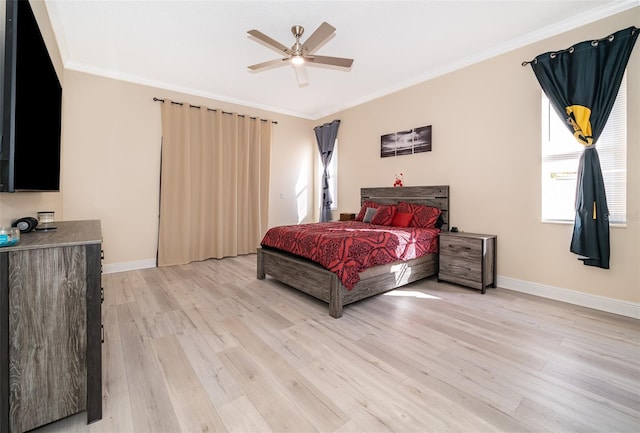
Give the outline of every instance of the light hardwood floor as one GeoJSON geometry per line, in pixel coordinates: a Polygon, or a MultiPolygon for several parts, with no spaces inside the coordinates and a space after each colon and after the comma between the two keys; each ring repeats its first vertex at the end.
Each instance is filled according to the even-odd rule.
{"type": "Polygon", "coordinates": [[[105,299],[103,314],[106,340],[103,346],[104,419],[87,427],[84,412],[44,427],[37,432],[377,432],[640,432],[640,321],[500,289],[489,289],[484,297],[477,291],[429,279],[346,307],[342,319],[329,318],[327,305],[272,280],[256,280],[255,254],[188,265],[104,275],[105,299]]]}

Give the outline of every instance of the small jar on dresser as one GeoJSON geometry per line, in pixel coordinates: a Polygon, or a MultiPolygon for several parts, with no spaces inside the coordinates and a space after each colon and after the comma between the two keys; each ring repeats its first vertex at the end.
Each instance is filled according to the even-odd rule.
{"type": "Polygon", "coordinates": [[[493,235],[461,232],[440,232],[439,237],[439,264],[438,281],[444,280],[473,288],[480,289],[483,295],[487,286],[496,288],[496,259],[497,237],[493,235]]]}

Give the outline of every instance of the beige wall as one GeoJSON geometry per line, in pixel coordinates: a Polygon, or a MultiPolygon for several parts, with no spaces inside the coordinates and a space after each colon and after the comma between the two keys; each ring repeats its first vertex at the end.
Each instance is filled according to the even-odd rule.
{"type": "MultiPolygon", "coordinates": [[[[297,198],[310,204],[313,191],[309,188],[302,193],[302,197],[296,197],[295,185],[311,184],[311,174],[306,170],[313,158],[312,125],[310,121],[193,96],[189,96],[159,89],[67,70],[65,74],[65,126],[62,175],[63,209],[65,219],[102,219],[106,264],[152,259],[156,257],[161,133],[160,104],[151,99],[157,97],[257,116],[277,121],[273,134],[269,225],[297,223],[297,198]]],[[[305,206],[303,214],[310,214],[311,209],[305,206]]]]}
{"type": "Polygon", "coordinates": [[[451,223],[464,231],[490,233],[498,235],[498,276],[635,302],[640,301],[640,175],[640,122],[640,47],[636,46],[628,67],[628,227],[611,229],[611,270],[605,270],[584,266],[569,250],[572,225],[547,224],[541,222],[540,141],[540,88],[530,67],[523,68],[520,63],[544,52],[567,47],[576,42],[601,37],[640,22],[640,6],[624,13],[477,64],[330,116],[322,120],[341,119],[339,134],[339,212],[357,212],[359,208],[359,188],[367,186],[392,186],[395,173],[403,172],[406,185],[448,184],[451,189],[451,223]],[[433,125],[433,151],[429,153],[380,159],[380,135],[424,125],[433,125]]]}
{"type": "Polygon", "coordinates": [[[312,179],[311,166],[315,149],[311,121],[203,98],[191,96],[65,69],[63,138],[62,136],[61,193],[21,193],[0,195],[2,225],[19,216],[34,215],[39,210],[55,210],[58,220],[100,219],[102,223],[106,265],[155,260],[157,244],[161,128],[160,103],[152,101],[154,96],[271,119],[277,121],[273,134],[269,225],[297,223],[310,220],[313,190],[312,179]],[[59,205],[55,199],[48,200],[53,195],[60,198],[59,205]],[[299,202],[304,204],[299,211],[299,202]]]}

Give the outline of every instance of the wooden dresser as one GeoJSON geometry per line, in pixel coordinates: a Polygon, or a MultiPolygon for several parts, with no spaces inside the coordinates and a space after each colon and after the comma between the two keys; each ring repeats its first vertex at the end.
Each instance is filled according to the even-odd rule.
{"type": "Polygon", "coordinates": [[[438,280],[443,280],[478,289],[484,294],[487,286],[496,287],[496,259],[497,237],[493,235],[459,232],[440,232],[439,237],[439,265],[438,280]]]}
{"type": "Polygon", "coordinates": [[[101,247],[102,239],[100,221],[55,222],[56,230],[24,233],[16,246],[0,248],[0,375],[0,432],[21,433],[79,412],[87,411],[88,423],[102,418],[101,344],[102,340],[101,307],[101,247]]]}

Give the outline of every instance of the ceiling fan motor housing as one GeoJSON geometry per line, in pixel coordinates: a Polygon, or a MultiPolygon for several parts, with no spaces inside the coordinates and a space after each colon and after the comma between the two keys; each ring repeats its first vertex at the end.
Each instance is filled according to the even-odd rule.
{"type": "Polygon", "coordinates": [[[306,54],[303,49],[304,49],[303,45],[300,42],[300,38],[304,32],[304,27],[299,25],[294,25],[296,26],[292,26],[291,31],[296,39],[296,42],[292,45],[291,49],[293,52],[293,57],[299,56],[303,56],[306,54]]]}
{"type": "Polygon", "coordinates": [[[291,32],[293,33],[294,37],[298,38],[302,36],[304,32],[304,27],[299,25],[295,25],[291,27],[291,32]]]}

